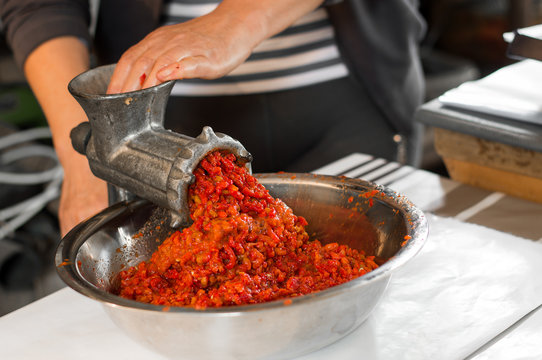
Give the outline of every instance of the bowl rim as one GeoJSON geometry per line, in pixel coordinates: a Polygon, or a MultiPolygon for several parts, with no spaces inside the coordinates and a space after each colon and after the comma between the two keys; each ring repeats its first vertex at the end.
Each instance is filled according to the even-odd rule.
{"type": "Polygon", "coordinates": [[[148,200],[139,199],[117,203],[105,209],[94,216],[78,224],[60,241],[55,254],[55,261],[57,272],[63,281],[74,290],[105,305],[150,311],[185,314],[235,316],[242,313],[263,311],[287,307],[298,306],[308,302],[321,300],[334,296],[339,293],[363,286],[368,283],[381,280],[391,276],[392,272],[413,258],[421,249],[425,243],[428,235],[428,223],[424,213],[403,195],[385,186],[366,180],[341,176],[281,172],[254,174],[259,179],[290,179],[297,182],[317,181],[319,186],[330,186],[362,190],[366,193],[375,190],[385,195],[374,199],[398,207],[412,227],[407,227],[410,238],[397,253],[376,269],[350,281],[314,293],[288,298],[275,300],[263,303],[198,309],[191,307],[181,307],[149,304],[127,299],[99,289],[81,276],[76,263],[76,257],[79,249],[91,235],[116,216],[127,211],[134,211],[142,206],[151,204],[148,200]]]}

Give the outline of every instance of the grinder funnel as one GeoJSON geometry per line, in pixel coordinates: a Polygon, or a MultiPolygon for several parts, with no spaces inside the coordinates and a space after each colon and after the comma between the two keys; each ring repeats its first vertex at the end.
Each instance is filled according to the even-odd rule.
{"type": "Polygon", "coordinates": [[[110,203],[127,199],[131,193],[149,200],[160,206],[171,210],[172,226],[176,227],[190,223],[187,196],[189,186],[194,180],[193,171],[201,160],[212,150],[225,150],[233,153],[250,168],[251,156],[239,141],[220,133],[214,133],[210,127],[204,127],[201,134],[195,138],[173,132],[164,128],[164,116],[169,94],[175,82],[171,81],[149,88],[132,92],[117,94],[106,94],[107,87],[115,66],[114,64],[92,69],[74,78],[68,85],[68,90],[79,103],[87,115],[89,122],[82,123],[71,131],[72,144],[77,151],[87,157],[90,167],[94,175],[120,188],[117,192],[110,193],[110,203]]]}

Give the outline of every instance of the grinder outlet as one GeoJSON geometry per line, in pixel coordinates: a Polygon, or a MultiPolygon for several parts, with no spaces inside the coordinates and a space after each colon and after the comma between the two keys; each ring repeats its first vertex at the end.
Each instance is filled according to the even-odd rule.
{"type": "Polygon", "coordinates": [[[252,157],[240,142],[223,133],[216,133],[209,127],[204,127],[200,135],[195,138],[173,132],[164,128],[164,116],[167,103],[174,81],[169,81],[153,87],[133,92],[117,94],[106,94],[107,87],[115,65],[107,65],[90,70],[74,78],[67,86],[70,92],[83,108],[89,121],[82,123],[71,131],[72,144],[77,151],[87,157],[90,168],[94,175],[115,186],[109,196],[110,204],[122,200],[127,200],[135,195],[151,201],[160,206],[171,210],[172,227],[179,227],[190,223],[188,204],[188,187],[194,180],[193,172],[201,160],[210,152],[216,150],[223,150],[231,152],[244,162],[249,170],[252,157]]]}

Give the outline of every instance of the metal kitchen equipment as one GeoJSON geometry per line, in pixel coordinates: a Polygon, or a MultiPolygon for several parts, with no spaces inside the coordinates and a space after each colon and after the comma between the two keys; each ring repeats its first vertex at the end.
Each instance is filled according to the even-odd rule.
{"type": "Polygon", "coordinates": [[[298,215],[305,217],[309,223],[307,231],[311,237],[324,243],[339,242],[376,256],[382,264],[379,268],[347,283],[312,294],[267,303],[197,310],[193,308],[156,306],[125,299],[115,295],[121,270],[147,260],[165,238],[186,219],[188,214],[186,197],[193,170],[209,150],[220,149],[231,151],[249,163],[250,156],[239,142],[207,128],[195,139],[163,130],[163,115],[172,82],[128,94],[104,95],[113,67],[94,69],[74,79],[68,87],[87,113],[90,123],[80,125],[71,133],[74,148],[88,157],[91,169],[98,176],[146,199],[119,202],[73,228],[62,240],[58,247],[55,260],[60,277],[74,290],[101,303],[112,320],[123,330],[137,341],[171,358],[196,359],[280,359],[296,357],[321,348],[338,340],[355,330],[371,313],[381,298],[393,273],[417,254],[427,238],[427,222],[424,214],[404,197],[385,187],[361,180],[309,174],[258,174],[257,178],[274,196],[280,198],[298,215]]]}
{"type": "Polygon", "coordinates": [[[171,81],[153,87],[133,92],[107,95],[106,90],[115,65],[107,65],[90,70],[74,78],[69,84],[68,89],[86,112],[89,122],[84,122],[72,130],[71,137],[74,148],[87,157],[92,172],[98,177],[118,187],[109,191],[110,203],[130,199],[137,195],[171,211],[171,226],[176,227],[190,223],[187,197],[188,187],[193,181],[193,170],[209,151],[222,149],[232,152],[250,169],[251,156],[241,143],[226,135],[214,132],[210,127],[204,127],[202,133],[195,138],[164,129],[164,115],[169,95],[175,82],[171,81]]]}
{"type": "Polygon", "coordinates": [[[395,274],[418,253],[426,241],[428,229],[425,215],[403,196],[388,188],[358,179],[307,174],[283,174],[257,174],[257,179],[269,190],[271,195],[280,198],[298,215],[305,217],[309,224],[306,230],[313,239],[319,239],[322,243],[339,242],[375,255],[384,262],[379,268],[346,283],[313,294],[259,304],[198,310],[187,307],[167,307],[141,303],[114,295],[120,271],[148,259],[172,229],[167,226],[167,211],[144,200],[117,203],[90,219],[78,225],[64,237],[56,253],[56,263],[59,274],[66,284],[80,293],[99,302],[116,325],[136,341],[171,358],[190,360],[220,359],[225,360],[291,359],[331,344],[352,332],[364,322],[382,298],[391,277],[395,274]]]}

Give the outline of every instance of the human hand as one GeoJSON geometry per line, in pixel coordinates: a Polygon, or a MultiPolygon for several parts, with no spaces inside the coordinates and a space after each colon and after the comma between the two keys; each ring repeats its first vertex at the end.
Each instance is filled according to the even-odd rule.
{"type": "Polygon", "coordinates": [[[226,75],[244,61],[259,43],[285,29],[302,16],[322,5],[323,0],[222,0],[215,10],[208,14],[183,23],[161,27],[152,32],[141,41],[126,51],[118,62],[108,88],[108,93],[116,93],[132,91],[153,86],[165,81],[191,78],[214,79],[226,75]]]}
{"type": "Polygon", "coordinates": [[[161,27],[151,33],[140,42],[126,51],[118,62],[108,88],[108,93],[115,93],[133,91],[153,86],[165,81],[176,79],[197,78],[212,79],[224,76],[244,61],[250,54],[257,42],[255,32],[247,28],[241,28],[239,19],[228,12],[221,12],[217,9],[211,13],[183,23],[161,27]]]}
{"type": "Polygon", "coordinates": [[[71,169],[65,172],[60,199],[59,212],[59,219],[61,235],[64,236],[77,224],[101,211],[108,205],[107,188],[106,183],[92,174],[87,164],[81,162],[83,169],[71,169]]]}

